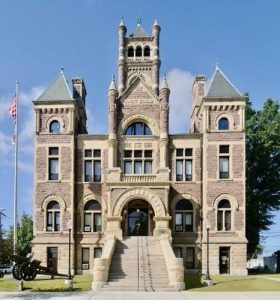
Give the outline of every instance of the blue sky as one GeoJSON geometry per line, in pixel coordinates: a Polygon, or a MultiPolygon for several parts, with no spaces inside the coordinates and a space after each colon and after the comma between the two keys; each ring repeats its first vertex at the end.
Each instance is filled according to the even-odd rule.
{"type": "MultiPolygon", "coordinates": [[[[32,211],[33,176],[33,134],[34,130],[32,101],[41,93],[58,74],[62,65],[69,80],[76,76],[83,76],[88,92],[87,102],[90,133],[105,133],[107,129],[107,89],[113,73],[117,75],[117,27],[123,15],[129,34],[135,29],[137,16],[141,16],[144,29],[150,34],[154,19],[158,19],[162,29],[161,34],[160,54],[162,62],[161,76],[166,72],[171,91],[171,132],[185,132],[188,128],[188,120],[190,105],[190,89],[194,75],[201,74],[211,76],[218,61],[224,72],[241,92],[248,92],[255,108],[260,108],[266,98],[279,99],[280,31],[279,21],[280,1],[250,0],[200,0],[141,0],[79,0],[50,0],[46,1],[30,0],[0,0],[1,13],[0,22],[1,33],[0,78],[0,170],[0,208],[5,208],[7,216],[3,222],[5,227],[12,223],[13,197],[13,147],[11,143],[13,124],[7,110],[14,93],[16,80],[20,80],[20,137],[19,192],[19,213],[32,211]]],[[[280,247],[279,238],[273,236],[280,231],[280,213],[275,218],[276,223],[265,243],[265,254],[269,254],[280,247]]]]}

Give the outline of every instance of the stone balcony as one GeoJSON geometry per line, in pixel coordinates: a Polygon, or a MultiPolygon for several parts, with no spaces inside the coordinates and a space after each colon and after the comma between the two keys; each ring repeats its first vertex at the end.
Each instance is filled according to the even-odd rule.
{"type": "Polygon", "coordinates": [[[121,176],[121,180],[125,182],[156,182],[157,180],[157,175],[149,174],[151,175],[145,174],[137,174],[133,175],[135,174],[131,175],[123,175],[121,176]]]}

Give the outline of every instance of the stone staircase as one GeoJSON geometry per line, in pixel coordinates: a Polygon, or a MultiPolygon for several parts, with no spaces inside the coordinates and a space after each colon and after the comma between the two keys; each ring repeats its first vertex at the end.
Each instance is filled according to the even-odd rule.
{"type": "Polygon", "coordinates": [[[176,289],[168,286],[169,281],[165,262],[161,251],[160,242],[152,237],[139,236],[137,243],[137,237],[130,237],[126,238],[122,241],[117,241],[110,268],[108,283],[103,287],[102,291],[138,291],[138,267],[139,269],[139,291],[153,292],[154,291],[176,291],[176,289]]]}

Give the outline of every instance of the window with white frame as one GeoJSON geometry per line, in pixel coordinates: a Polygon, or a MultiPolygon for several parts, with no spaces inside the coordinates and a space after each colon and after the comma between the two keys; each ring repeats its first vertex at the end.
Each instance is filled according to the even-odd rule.
{"type": "Polygon", "coordinates": [[[220,145],[219,148],[219,179],[229,179],[229,171],[230,166],[229,162],[230,160],[229,145],[220,145]]]}
{"type": "Polygon", "coordinates": [[[101,150],[99,149],[85,149],[84,154],[84,181],[87,182],[101,182],[101,150]]]}
{"type": "Polygon", "coordinates": [[[218,204],[217,219],[217,227],[218,231],[230,231],[231,229],[231,206],[229,201],[225,199],[221,200],[220,200],[218,204]]]}
{"type": "Polygon", "coordinates": [[[125,135],[131,136],[140,135],[152,135],[152,131],[151,130],[147,124],[143,122],[136,122],[129,125],[129,126],[125,131],[125,135]]]}
{"type": "Polygon", "coordinates": [[[101,231],[102,224],[101,217],[101,206],[99,202],[95,200],[90,200],[85,204],[84,209],[84,232],[97,232],[101,231]]]}
{"type": "Polygon", "coordinates": [[[182,149],[176,149],[176,181],[192,181],[193,179],[193,149],[191,148],[184,148],[186,149],[180,148],[182,149]]]}
{"type": "Polygon", "coordinates": [[[188,200],[186,199],[182,199],[176,203],[175,210],[175,231],[178,232],[192,232],[194,229],[194,212],[192,203],[188,200]]]}
{"type": "Polygon", "coordinates": [[[49,147],[48,158],[48,163],[49,167],[48,178],[50,180],[58,180],[59,178],[59,148],[57,147],[49,147]]]}
{"type": "Polygon", "coordinates": [[[82,248],[82,262],[81,269],[83,270],[87,270],[89,269],[89,265],[90,261],[89,263],[90,254],[90,250],[87,246],[87,248],[82,248]]]}
{"type": "Polygon", "coordinates": [[[46,230],[49,231],[60,231],[60,206],[58,202],[56,201],[50,201],[47,206],[46,213],[47,213],[46,218],[47,222],[46,223],[46,230]]]}
{"type": "Polygon", "coordinates": [[[153,151],[151,150],[124,150],[123,160],[124,166],[124,174],[152,174],[153,158],[153,151]]]}

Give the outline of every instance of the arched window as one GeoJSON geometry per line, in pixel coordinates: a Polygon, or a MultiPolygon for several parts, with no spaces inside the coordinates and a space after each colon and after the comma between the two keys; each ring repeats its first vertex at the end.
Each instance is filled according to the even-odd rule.
{"type": "Polygon", "coordinates": [[[143,122],[136,122],[132,124],[125,130],[125,135],[152,135],[152,133],[149,127],[143,122]]]}
{"type": "Polygon", "coordinates": [[[46,227],[47,225],[47,231],[60,231],[60,207],[58,202],[56,201],[50,201],[47,206],[47,222],[46,227]]]}
{"type": "Polygon", "coordinates": [[[84,209],[84,232],[96,232],[101,231],[101,206],[99,202],[95,200],[90,200],[85,204],[84,209]]]}
{"type": "Polygon", "coordinates": [[[231,229],[231,206],[229,201],[225,199],[223,199],[218,203],[217,222],[217,227],[218,231],[230,231],[231,229]]]}
{"type": "Polygon", "coordinates": [[[193,207],[192,203],[189,200],[183,199],[179,201],[178,201],[175,207],[175,231],[178,232],[192,232],[194,223],[193,218],[193,207]]]}
{"type": "Polygon", "coordinates": [[[142,50],[141,46],[137,46],[136,49],[136,57],[142,57],[142,50]]]}
{"type": "Polygon", "coordinates": [[[52,133],[59,133],[60,131],[60,125],[58,121],[55,120],[51,122],[49,127],[49,131],[52,133]]]}
{"type": "Polygon", "coordinates": [[[221,130],[228,130],[229,128],[229,122],[227,118],[224,117],[220,119],[218,125],[218,129],[221,130]]]}
{"type": "Polygon", "coordinates": [[[130,57],[134,57],[134,49],[131,45],[129,48],[128,46],[127,56],[130,57]]]}
{"type": "Polygon", "coordinates": [[[150,55],[150,50],[149,46],[146,46],[144,49],[144,57],[149,57],[150,55]]]}

